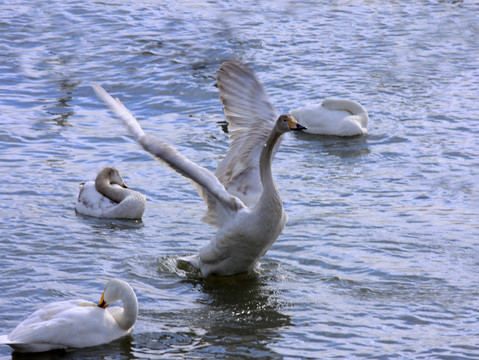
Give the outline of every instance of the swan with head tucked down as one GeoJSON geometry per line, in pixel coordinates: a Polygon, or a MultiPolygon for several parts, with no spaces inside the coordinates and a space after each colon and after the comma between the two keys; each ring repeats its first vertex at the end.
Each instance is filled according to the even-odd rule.
{"type": "Polygon", "coordinates": [[[283,134],[290,131],[303,129],[291,115],[285,114],[278,116],[268,99],[261,84],[247,67],[236,61],[228,61],[223,63],[218,73],[217,84],[230,128],[231,143],[227,155],[219,165],[215,175],[208,170],[194,163],[178,152],[175,148],[152,136],[145,134],[136,120],[119,99],[113,99],[101,86],[93,85],[98,97],[107,104],[115,115],[122,119],[141,146],[158,160],[192,181],[207,206],[207,214],[202,220],[218,228],[215,237],[199,250],[199,254],[181,258],[200,270],[204,277],[211,275],[226,276],[250,271],[276,240],[284,228],[287,217],[283,210],[282,201],[272,175],[271,164],[275,148],[283,134]]]}
{"type": "Polygon", "coordinates": [[[0,344],[6,344],[12,347],[17,352],[43,352],[57,349],[80,348],[95,346],[111,342],[130,333],[137,318],[138,310],[138,303],[135,293],[128,283],[119,279],[114,279],[107,282],[100,300],[98,304],[85,300],[70,300],[56,302],[46,305],[33,313],[23,321],[8,335],[0,336],[0,344]],[[122,301],[123,307],[106,307],[117,301],[122,301]]]}
{"type": "Polygon", "coordinates": [[[100,218],[133,219],[141,219],[146,207],[146,199],[144,195],[127,187],[117,169],[112,167],[105,167],[97,176],[95,181],[90,181],[80,184],[80,190],[75,209],[81,214],[100,218]]]}
{"type": "Polygon", "coordinates": [[[319,105],[308,105],[292,110],[291,113],[301,124],[307,127],[306,133],[329,135],[344,136],[353,136],[366,134],[369,118],[366,109],[360,104],[351,100],[330,98],[325,100],[319,105]]]}

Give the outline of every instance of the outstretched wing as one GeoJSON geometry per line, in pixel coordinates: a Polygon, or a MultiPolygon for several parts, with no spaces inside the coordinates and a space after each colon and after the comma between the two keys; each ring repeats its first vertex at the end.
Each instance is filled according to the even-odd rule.
{"type": "Polygon", "coordinates": [[[114,99],[100,86],[94,83],[93,87],[97,95],[110,109],[114,114],[124,122],[141,146],[158,160],[192,181],[197,188],[200,195],[208,206],[208,213],[204,220],[213,225],[218,225],[222,223],[226,214],[231,211],[235,212],[245,207],[241,201],[228,193],[215,175],[205,168],[199,166],[181,154],[172,146],[157,138],[145,134],[137,121],[127,108],[123,105],[119,99],[114,99]]]}
{"type": "MultiPolygon", "coordinates": [[[[263,86],[250,69],[238,61],[226,61],[221,65],[221,69],[217,71],[217,84],[226,117],[231,143],[227,154],[218,167],[215,173],[220,181],[230,193],[238,197],[248,205],[256,203],[262,191],[262,186],[259,173],[259,157],[266,140],[271,131],[278,116],[276,111],[269,100],[263,86]]],[[[279,145],[279,141],[275,148],[279,145]]]]}

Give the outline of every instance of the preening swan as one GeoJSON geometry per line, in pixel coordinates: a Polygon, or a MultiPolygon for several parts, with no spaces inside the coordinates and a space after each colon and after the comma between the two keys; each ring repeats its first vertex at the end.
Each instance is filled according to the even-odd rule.
{"type": "Polygon", "coordinates": [[[112,167],[105,167],[97,176],[95,181],[90,181],[80,184],[80,190],[76,205],[76,211],[84,215],[102,218],[133,219],[141,219],[146,207],[146,199],[144,195],[138,192],[127,188],[118,170],[112,167]]]}
{"type": "Polygon", "coordinates": [[[365,108],[360,104],[351,100],[330,98],[325,100],[319,105],[308,105],[292,110],[291,113],[301,124],[307,127],[306,133],[329,135],[346,136],[362,135],[367,133],[367,129],[369,117],[365,108]]]}
{"type": "Polygon", "coordinates": [[[8,335],[0,336],[0,344],[6,344],[12,347],[17,352],[42,352],[56,349],[81,348],[105,344],[129,334],[132,330],[138,314],[138,304],[136,296],[129,284],[122,280],[114,279],[107,282],[100,300],[98,304],[85,300],[71,300],[55,302],[47,305],[36,311],[23,321],[8,335]],[[117,301],[122,301],[123,307],[106,307],[117,301]]]}
{"type": "Polygon", "coordinates": [[[231,145],[226,156],[219,166],[215,175],[208,170],[197,165],[182,155],[174,148],[161,140],[145,134],[136,120],[122,103],[118,99],[114,99],[99,86],[93,85],[98,97],[107,104],[115,115],[122,119],[140,144],[157,159],[191,180],[208,207],[207,214],[202,220],[218,228],[215,237],[195,255],[183,259],[199,269],[204,277],[211,275],[227,276],[249,271],[275,241],[283,230],[287,217],[283,210],[282,201],[272,176],[271,165],[275,147],[282,134],[290,131],[303,129],[291,115],[285,114],[278,116],[268,99],[261,84],[247,67],[236,61],[228,61],[222,64],[217,81],[220,94],[230,128],[231,145]]]}

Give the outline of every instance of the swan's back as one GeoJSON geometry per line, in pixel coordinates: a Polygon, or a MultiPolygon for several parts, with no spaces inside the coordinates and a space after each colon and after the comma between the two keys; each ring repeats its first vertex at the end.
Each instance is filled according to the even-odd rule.
{"type": "Polygon", "coordinates": [[[320,104],[314,104],[312,105],[308,105],[291,111],[291,115],[307,128],[305,132],[329,135],[336,135],[341,121],[351,115],[349,112],[342,110],[333,111],[328,109],[320,104]]]}
{"type": "Polygon", "coordinates": [[[123,188],[119,185],[113,184],[110,186],[120,189],[128,194],[120,203],[116,203],[100,193],[96,190],[94,181],[89,181],[80,185],[80,192],[77,200],[76,207],[77,212],[89,216],[101,218],[134,219],[140,219],[142,216],[146,208],[146,197],[139,192],[123,188]]]}
{"type": "Polygon", "coordinates": [[[36,352],[47,351],[55,349],[78,348],[98,345],[110,339],[113,335],[119,337],[118,332],[109,330],[100,335],[98,331],[108,323],[108,318],[114,321],[111,315],[91,302],[84,300],[72,300],[68,301],[62,301],[49,304],[39,309],[32,314],[18,325],[7,338],[7,344],[16,350],[22,352],[36,352]]]}
{"type": "Polygon", "coordinates": [[[56,349],[81,348],[105,344],[128,334],[133,330],[133,325],[128,329],[119,328],[115,315],[123,312],[123,308],[117,307],[106,309],[101,308],[92,302],[84,300],[70,300],[51,303],[37,310],[15,328],[10,335],[0,337],[0,343],[7,344],[17,351],[22,352],[42,352],[56,349]]]}
{"type": "Polygon", "coordinates": [[[332,99],[326,99],[320,104],[314,104],[308,105],[292,110],[291,113],[299,122],[307,128],[304,132],[316,134],[344,136],[351,136],[367,134],[368,116],[366,109],[360,104],[354,101],[345,99],[332,99]]]}

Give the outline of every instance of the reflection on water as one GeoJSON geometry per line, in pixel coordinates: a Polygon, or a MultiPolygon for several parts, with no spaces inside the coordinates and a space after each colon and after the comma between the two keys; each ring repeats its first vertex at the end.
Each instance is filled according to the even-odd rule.
{"type": "Polygon", "coordinates": [[[57,103],[45,106],[44,108],[47,113],[53,117],[52,120],[59,126],[71,126],[68,122],[68,118],[75,115],[74,106],[70,104],[73,99],[73,92],[78,85],[81,84],[77,81],[72,81],[68,79],[63,79],[58,82],[59,89],[62,93],[58,99],[57,103]]]}
{"type": "Polygon", "coordinates": [[[294,134],[300,139],[306,142],[310,142],[310,147],[314,154],[325,156],[336,156],[345,159],[351,158],[352,159],[370,154],[372,152],[369,148],[369,141],[370,136],[367,135],[344,138],[335,136],[329,136],[303,133],[294,134]]]}
{"type": "MultiPolygon", "coordinates": [[[[278,329],[284,326],[290,325],[290,320],[289,316],[284,315],[279,312],[280,305],[277,301],[278,294],[268,286],[268,278],[254,272],[227,278],[210,277],[209,279],[201,281],[201,293],[204,295],[197,301],[204,306],[204,308],[207,312],[223,314],[225,319],[215,316],[211,317],[205,317],[209,322],[204,329],[212,329],[217,328],[226,330],[227,329],[244,328],[248,331],[252,331],[271,328],[272,329],[278,329]]],[[[225,331],[220,331],[217,333],[225,333],[225,331]]]]}
{"type": "Polygon", "coordinates": [[[270,347],[280,339],[282,330],[292,325],[290,316],[281,313],[281,304],[278,299],[281,294],[269,287],[267,278],[256,273],[250,273],[225,279],[212,277],[206,280],[186,280],[200,292],[197,302],[200,306],[189,312],[190,317],[188,327],[194,329],[200,334],[195,344],[198,353],[210,358],[228,358],[232,353],[239,357],[252,358],[281,358],[270,347]]]}
{"type": "MultiPolygon", "coordinates": [[[[140,312],[140,318],[145,317],[153,319],[151,326],[135,336],[134,353],[137,358],[148,358],[154,354],[161,356],[173,357],[189,353],[201,358],[231,358],[231,353],[240,358],[282,358],[271,348],[281,337],[282,332],[292,326],[291,317],[285,313],[287,306],[280,301],[282,293],[270,285],[272,280],[261,270],[228,278],[211,277],[206,280],[190,272],[186,278],[184,271],[176,268],[177,257],[160,258],[157,279],[151,284],[162,288],[149,290],[159,294],[151,296],[151,301],[160,306],[158,310],[153,310],[149,304],[143,301],[143,308],[140,312]],[[178,298],[172,298],[171,290],[163,293],[162,289],[180,289],[178,298]],[[196,294],[194,303],[189,303],[184,296],[191,293],[196,294]],[[170,308],[172,301],[182,305],[181,312],[170,308]]],[[[156,258],[147,259],[143,256],[142,263],[133,264],[135,273],[145,279],[152,279],[152,274],[148,272],[156,258]]]]}
{"type": "Polygon", "coordinates": [[[93,231],[100,233],[106,230],[112,232],[125,230],[132,229],[138,229],[144,226],[143,220],[110,219],[105,219],[95,218],[76,213],[80,221],[90,226],[93,231]]]}

